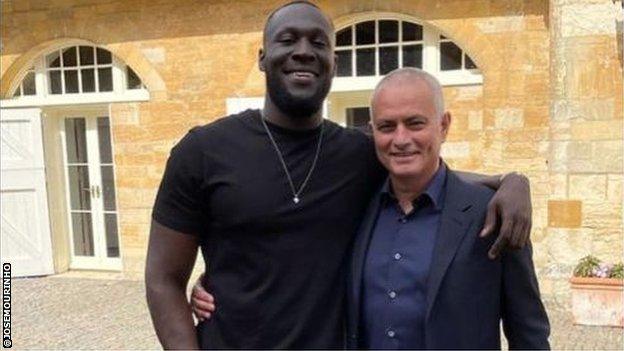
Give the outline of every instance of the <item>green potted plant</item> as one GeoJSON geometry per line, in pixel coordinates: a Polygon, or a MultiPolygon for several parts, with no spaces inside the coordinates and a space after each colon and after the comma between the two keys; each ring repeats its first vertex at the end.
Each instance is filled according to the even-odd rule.
{"type": "Polygon", "coordinates": [[[603,263],[596,257],[590,255],[582,258],[574,269],[573,276],[570,280],[572,293],[572,310],[575,324],[624,327],[624,266],[621,262],[616,264],[603,263]]]}

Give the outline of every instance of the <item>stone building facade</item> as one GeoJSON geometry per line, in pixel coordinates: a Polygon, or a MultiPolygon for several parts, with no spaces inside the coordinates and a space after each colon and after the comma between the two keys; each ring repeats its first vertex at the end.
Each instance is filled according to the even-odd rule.
{"type": "MultiPolygon", "coordinates": [[[[39,141],[31,147],[43,150],[39,170],[46,183],[30,186],[39,196],[35,206],[13,194],[9,183],[2,183],[2,221],[14,229],[2,231],[3,261],[14,254],[4,247],[21,247],[21,256],[28,255],[28,230],[43,230],[30,256],[49,260],[46,273],[78,269],[113,269],[130,276],[140,276],[144,267],[151,208],[170,148],[194,125],[207,123],[246,106],[258,106],[264,93],[264,77],[257,67],[257,52],[261,45],[262,27],[268,13],[282,1],[226,1],[2,0],[2,39],[0,103],[3,109],[2,149],[18,149],[21,128],[10,129],[22,112],[29,110],[35,141],[40,128],[39,141]],[[81,211],[74,202],[87,201],[70,193],[73,182],[84,185],[82,169],[92,177],[108,175],[107,182],[90,182],[90,211],[81,211]],[[93,164],[80,163],[80,151],[95,156],[99,139],[99,150],[109,150],[113,159],[93,164]],[[77,225],[86,230],[84,216],[89,217],[89,238],[78,244],[77,225]],[[35,218],[41,225],[33,227],[25,224],[35,218]],[[77,142],[88,146],[78,152],[77,142]],[[73,144],[75,156],[67,154],[73,144]]],[[[333,20],[342,45],[343,75],[336,78],[326,108],[327,117],[347,126],[358,122],[373,85],[388,67],[409,63],[415,49],[424,69],[433,71],[442,81],[447,105],[454,119],[443,153],[450,167],[493,174],[516,170],[530,177],[534,212],[532,236],[535,262],[544,297],[566,300],[571,269],[579,258],[590,253],[610,262],[623,260],[623,159],[622,2],[610,0],[440,0],[400,1],[336,0],[317,3],[333,20]],[[451,67],[459,56],[459,68],[443,70],[445,56],[451,67]],[[358,37],[373,20],[368,32],[372,43],[358,37]],[[373,64],[357,66],[368,51],[373,64]],[[416,27],[417,35],[405,34],[416,27]]],[[[25,179],[6,162],[20,157],[3,151],[3,178],[25,179]]]]}

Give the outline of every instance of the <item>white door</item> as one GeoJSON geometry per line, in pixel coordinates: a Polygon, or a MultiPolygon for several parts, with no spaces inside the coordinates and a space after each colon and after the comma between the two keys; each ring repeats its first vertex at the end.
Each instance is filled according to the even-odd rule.
{"type": "Polygon", "coordinates": [[[2,262],[12,263],[12,276],[26,276],[54,274],[47,197],[41,127],[41,113],[39,109],[0,109],[0,137],[1,141],[0,154],[0,201],[1,223],[0,227],[2,262]]]}
{"type": "Polygon", "coordinates": [[[88,269],[108,269],[117,270],[121,269],[117,208],[110,121],[108,114],[95,111],[81,111],[79,112],[62,112],[63,121],[61,131],[63,144],[68,212],[68,220],[71,230],[71,268],[88,269]]]}

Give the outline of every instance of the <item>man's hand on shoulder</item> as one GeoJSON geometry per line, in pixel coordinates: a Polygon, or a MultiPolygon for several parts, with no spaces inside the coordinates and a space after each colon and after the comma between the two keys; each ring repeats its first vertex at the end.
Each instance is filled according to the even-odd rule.
{"type": "Polygon", "coordinates": [[[500,228],[498,237],[488,252],[488,256],[492,259],[498,257],[503,250],[510,249],[519,249],[524,247],[530,239],[530,233],[532,225],[532,210],[530,190],[530,183],[526,176],[515,172],[502,175],[498,189],[489,203],[484,226],[480,234],[482,238],[496,233],[497,228],[500,228]]]}

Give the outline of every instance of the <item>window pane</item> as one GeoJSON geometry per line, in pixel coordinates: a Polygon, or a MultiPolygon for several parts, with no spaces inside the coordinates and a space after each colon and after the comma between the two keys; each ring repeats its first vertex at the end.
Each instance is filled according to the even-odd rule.
{"type": "Polygon", "coordinates": [[[126,68],[127,76],[126,74],[127,80],[127,89],[139,89],[142,87],[142,83],[140,79],[134,71],[128,66],[126,68]]]}
{"type": "Polygon", "coordinates": [[[365,44],[375,44],[375,21],[368,21],[366,22],[356,24],[356,44],[360,45],[365,44]]]}
{"type": "Polygon", "coordinates": [[[102,68],[98,69],[99,91],[102,92],[112,91],[112,70],[109,66],[108,68],[102,68]]]}
{"type": "Polygon", "coordinates": [[[18,87],[13,95],[13,97],[17,97],[21,96],[20,87],[18,87]]]}
{"type": "Polygon", "coordinates": [[[94,69],[83,69],[81,71],[82,87],[82,91],[85,92],[95,92],[95,84],[94,69]]]}
{"type": "Polygon", "coordinates": [[[415,45],[403,46],[403,67],[411,67],[422,68],[422,44],[415,45]]]}
{"type": "Polygon", "coordinates": [[[60,67],[60,55],[58,51],[56,51],[52,53],[46,56],[46,66],[49,67],[60,67]]]}
{"type": "Polygon", "coordinates": [[[468,69],[477,69],[477,67],[475,63],[473,61],[468,55],[464,54],[465,55],[464,60],[465,58],[465,68],[468,69]]]}
{"type": "Polygon", "coordinates": [[[119,257],[119,248],[117,226],[117,215],[108,213],[105,216],[106,241],[107,253],[107,257],[119,257]]]}
{"type": "Polygon", "coordinates": [[[35,78],[35,73],[33,72],[28,72],[24,78],[22,82],[22,86],[24,94],[25,95],[36,95],[35,78]]]}
{"type": "Polygon", "coordinates": [[[101,163],[112,163],[112,153],[110,133],[109,117],[98,117],[97,119],[98,137],[100,160],[101,163]]]}
{"type": "Polygon", "coordinates": [[[356,50],[356,60],[357,76],[370,76],[375,75],[375,48],[369,48],[367,49],[360,49],[356,50]]]}
{"type": "Polygon", "coordinates": [[[97,63],[100,64],[108,64],[112,63],[112,57],[110,52],[106,50],[101,48],[96,48],[97,54],[97,63]]]}
{"type": "Polygon", "coordinates": [[[336,51],[337,59],[337,76],[340,77],[348,76],[352,76],[352,50],[343,50],[341,51],[336,51]]]}
{"type": "Polygon", "coordinates": [[[407,22],[402,22],[402,40],[405,41],[415,41],[422,40],[423,36],[423,31],[422,26],[413,23],[407,22]]]}
{"type": "Polygon", "coordinates": [[[91,221],[91,213],[72,213],[72,220],[74,252],[76,256],[94,256],[93,235],[91,221]]]}
{"type": "Polygon", "coordinates": [[[347,126],[350,127],[362,127],[368,125],[370,118],[369,107],[359,107],[355,108],[346,108],[347,126]]]}
{"type": "Polygon", "coordinates": [[[461,60],[462,56],[462,52],[460,48],[452,42],[441,42],[440,45],[440,64],[441,70],[454,70],[461,69],[462,65],[462,61],[461,60]]]}
{"type": "Polygon", "coordinates": [[[50,93],[53,94],[60,94],[62,93],[61,82],[61,72],[59,71],[49,71],[48,73],[49,85],[50,93]]]}
{"type": "Polygon", "coordinates": [[[72,47],[64,49],[63,50],[63,66],[66,67],[75,67],[77,64],[77,52],[76,47],[72,47]]]}
{"type": "Polygon", "coordinates": [[[336,34],[336,46],[344,46],[351,45],[352,43],[352,27],[348,27],[340,31],[336,34]]]}
{"type": "Polygon", "coordinates": [[[90,192],[91,188],[88,171],[88,166],[68,166],[67,169],[68,173],[70,196],[70,210],[91,210],[90,203],[91,194],[90,192]]]}
{"type": "Polygon", "coordinates": [[[397,68],[398,68],[398,47],[379,47],[380,53],[380,66],[379,71],[381,75],[384,75],[397,68]]]}
{"type": "Polygon", "coordinates": [[[114,175],[113,166],[101,166],[102,178],[102,192],[104,203],[104,211],[116,211],[115,198],[114,175]]]}
{"type": "Polygon", "coordinates": [[[94,48],[89,46],[81,46],[79,47],[80,59],[80,64],[83,65],[93,65],[94,63],[94,48]]]}
{"type": "Polygon", "coordinates": [[[66,70],[65,72],[64,70],[65,88],[65,93],[78,93],[79,91],[78,78],[78,71],[76,70],[66,70]]]}
{"type": "Polygon", "coordinates": [[[394,42],[398,42],[398,21],[384,20],[379,21],[379,42],[382,43],[394,42]]]}
{"type": "Polygon", "coordinates": [[[88,163],[86,144],[86,123],[84,118],[67,118],[65,121],[66,145],[67,161],[69,163],[88,163]]]}

